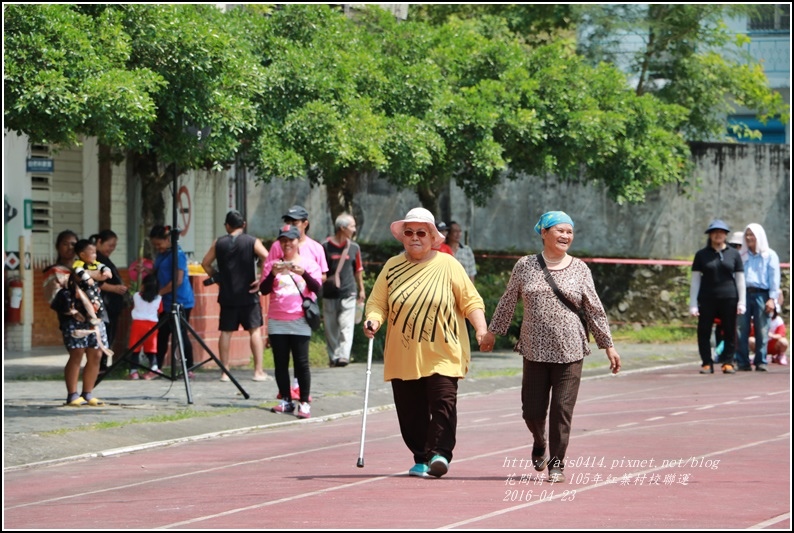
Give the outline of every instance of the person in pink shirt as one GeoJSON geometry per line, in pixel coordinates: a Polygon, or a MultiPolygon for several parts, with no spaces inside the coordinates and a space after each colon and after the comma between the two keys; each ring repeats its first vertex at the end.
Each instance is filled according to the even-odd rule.
{"type": "MultiPolygon", "coordinates": [[[[273,349],[275,376],[282,402],[270,410],[277,413],[295,413],[298,418],[310,418],[310,407],[309,403],[311,382],[309,359],[309,347],[312,331],[305,318],[302,305],[304,296],[316,300],[322,284],[320,267],[311,255],[299,253],[300,231],[294,226],[287,225],[282,228],[278,237],[280,259],[266,264],[263,270],[260,291],[263,295],[269,295],[268,320],[268,336],[264,343],[273,349]],[[298,409],[292,401],[291,381],[289,371],[290,354],[292,357],[295,376],[298,381],[300,395],[298,409]]],[[[272,246],[270,257],[274,255],[272,246]]]]}

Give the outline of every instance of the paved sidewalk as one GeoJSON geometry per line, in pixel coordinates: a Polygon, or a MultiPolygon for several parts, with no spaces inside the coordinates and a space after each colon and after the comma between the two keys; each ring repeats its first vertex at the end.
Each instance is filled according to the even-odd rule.
{"type": "MultiPolygon", "coordinates": [[[[63,349],[58,347],[22,353],[6,352],[4,356],[4,465],[6,469],[44,462],[59,462],[99,454],[111,454],[132,447],[156,446],[184,439],[201,439],[295,422],[295,417],[271,413],[269,408],[277,403],[275,381],[253,382],[251,369],[232,369],[232,373],[251,398],[245,399],[232,382],[220,382],[218,370],[200,370],[191,382],[192,404],[188,404],[185,383],[181,378],[173,382],[163,378],[151,381],[104,380],[95,388],[95,395],[107,402],[106,407],[64,407],[63,367],[67,358],[63,349]]],[[[363,407],[366,372],[365,356],[358,355],[358,362],[343,368],[312,368],[312,418],[360,415],[363,407]]],[[[473,353],[471,373],[459,385],[459,394],[485,394],[520,387],[522,359],[513,352],[473,353]]],[[[625,372],[666,365],[691,364],[694,373],[699,365],[696,346],[690,344],[653,345],[649,344],[618,344],[625,372]]],[[[393,403],[390,385],[383,382],[382,364],[373,363],[368,408],[389,408],[393,403]]],[[[585,377],[608,376],[608,365],[604,352],[595,348],[585,364],[585,377]]],[[[515,410],[521,410],[517,391],[515,410]]]]}

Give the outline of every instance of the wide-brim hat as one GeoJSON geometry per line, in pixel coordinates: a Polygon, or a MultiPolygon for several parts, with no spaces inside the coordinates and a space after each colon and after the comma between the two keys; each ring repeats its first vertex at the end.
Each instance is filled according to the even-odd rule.
{"type": "Polygon", "coordinates": [[[395,221],[391,223],[390,228],[393,235],[398,241],[402,242],[403,236],[403,225],[410,222],[423,223],[427,225],[428,232],[432,235],[433,239],[432,247],[436,248],[445,241],[445,238],[437,229],[434,216],[429,210],[420,207],[411,209],[406,215],[404,219],[395,221]]]}
{"type": "Polygon", "coordinates": [[[743,244],[744,232],[738,231],[732,233],[728,241],[728,244],[736,244],[741,245],[743,244]]]}
{"type": "Polygon", "coordinates": [[[706,229],[705,233],[709,233],[715,230],[721,230],[726,232],[730,232],[728,225],[723,221],[719,219],[714,219],[711,223],[707,229],[706,229]]]}

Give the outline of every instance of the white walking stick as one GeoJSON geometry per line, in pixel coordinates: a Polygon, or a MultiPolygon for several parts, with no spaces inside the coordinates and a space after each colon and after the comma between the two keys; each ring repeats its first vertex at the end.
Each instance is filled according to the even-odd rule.
{"type": "MultiPolygon", "coordinates": [[[[364,449],[367,413],[368,407],[368,398],[370,382],[372,359],[373,345],[374,337],[369,339],[368,350],[366,375],[366,379],[362,425],[360,445],[360,450],[357,467],[362,468],[364,467],[364,449]]],[[[370,323],[367,321],[367,328],[370,329],[370,323]]]]}

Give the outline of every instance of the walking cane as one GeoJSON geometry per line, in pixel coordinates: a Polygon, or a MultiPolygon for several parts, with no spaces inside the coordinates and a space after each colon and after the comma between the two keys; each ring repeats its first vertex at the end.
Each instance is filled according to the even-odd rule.
{"type": "MultiPolygon", "coordinates": [[[[374,337],[369,339],[368,350],[366,376],[366,380],[363,413],[359,456],[357,464],[357,467],[362,468],[364,467],[364,449],[367,413],[368,407],[368,398],[370,382],[372,359],[373,345],[374,337]]],[[[367,329],[371,329],[369,321],[367,323],[367,329]]]]}

